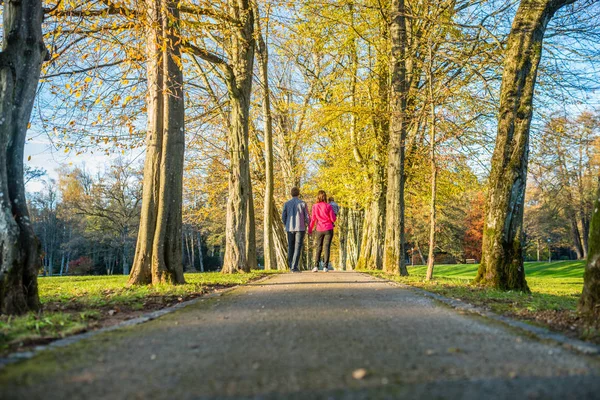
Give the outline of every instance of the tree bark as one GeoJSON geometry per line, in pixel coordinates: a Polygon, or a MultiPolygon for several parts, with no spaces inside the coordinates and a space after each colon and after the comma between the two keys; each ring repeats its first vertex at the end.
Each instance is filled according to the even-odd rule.
{"type": "Polygon", "coordinates": [[[4,31],[3,49],[0,53],[0,313],[11,314],[20,314],[30,311],[37,311],[40,307],[37,282],[37,275],[41,266],[40,257],[40,244],[33,231],[30,221],[25,195],[23,163],[24,144],[38,84],[42,65],[48,54],[43,41],[42,25],[43,15],[41,0],[22,0],[20,1],[5,1],[3,17],[4,31]]]}
{"type": "Polygon", "coordinates": [[[496,144],[492,159],[492,166],[489,183],[484,231],[482,259],[475,282],[506,290],[518,290],[528,292],[523,263],[524,242],[523,221],[523,209],[527,170],[529,135],[532,112],[532,103],[538,67],[541,56],[544,33],[548,22],[559,8],[576,0],[522,0],[516,14],[507,42],[502,80],[496,144]]]}
{"type": "Polygon", "coordinates": [[[273,224],[276,217],[273,213],[274,203],[273,146],[273,125],[270,102],[270,93],[268,77],[268,49],[263,36],[260,21],[260,17],[257,2],[252,3],[255,16],[255,28],[257,40],[257,45],[256,47],[260,78],[262,85],[262,106],[264,129],[265,188],[263,216],[263,234],[264,262],[265,270],[277,270],[277,263],[274,242],[273,224]]]}
{"type": "Polygon", "coordinates": [[[246,227],[247,247],[246,245],[247,256],[248,270],[258,269],[258,264],[256,248],[256,236],[255,213],[254,200],[253,195],[252,184],[250,176],[250,171],[248,167],[248,180],[249,184],[248,189],[248,205],[247,210],[248,214],[246,223],[246,227]]]}
{"type": "Polygon", "coordinates": [[[200,273],[205,271],[204,266],[204,255],[202,247],[202,238],[200,233],[197,233],[197,245],[198,253],[199,265],[199,269],[200,273]]]}
{"type": "Polygon", "coordinates": [[[347,270],[353,270],[357,268],[359,253],[361,246],[361,227],[363,226],[364,214],[364,210],[348,209],[346,228],[346,257],[344,269],[347,270]]]}
{"type": "Polygon", "coordinates": [[[148,123],[146,159],[144,169],[142,206],[136,251],[129,282],[131,284],[185,283],[183,274],[182,245],[182,193],[184,146],[184,113],[183,80],[180,45],[178,0],[146,0],[147,31],[148,123]]]}
{"type": "MultiPolygon", "coordinates": [[[[383,251],[385,238],[386,194],[386,171],[385,166],[389,137],[389,64],[381,58],[377,60],[378,91],[372,116],[372,124],[376,142],[376,147],[373,158],[372,191],[372,199],[365,213],[362,234],[361,247],[356,267],[358,269],[383,269],[383,251]]],[[[387,21],[382,20],[380,27],[380,32],[384,42],[387,43],[389,36],[387,21]]]]}
{"type": "Polygon", "coordinates": [[[274,249],[275,255],[275,264],[278,270],[288,270],[287,261],[287,239],[283,224],[280,218],[279,219],[280,214],[274,202],[272,208],[272,213],[274,217],[272,220],[272,224],[273,240],[272,244],[274,249]]]}
{"type": "Polygon", "coordinates": [[[390,34],[392,47],[390,64],[392,73],[391,84],[390,107],[391,112],[387,170],[388,176],[386,203],[386,225],[383,262],[383,269],[387,272],[408,275],[405,263],[404,250],[404,213],[405,201],[404,196],[405,174],[404,168],[405,160],[406,122],[405,114],[406,108],[406,61],[405,57],[406,39],[406,28],[404,0],[392,0],[391,13],[390,34]]]}
{"type": "Polygon", "coordinates": [[[338,267],[342,270],[346,270],[347,256],[347,248],[348,226],[348,217],[349,209],[346,207],[341,207],[339,211],[338,216],[336,221],[336,225],[338,236],[338,252],[339,256],[338,261],[338,267]]]}
{"type": "Polygon", "coordinates": [[[230,163],[225,240],[226,242],[222,273],[248,272],[250,268],[248,261],[248,240],[246,232],[246,225],[250,183],[249,178],[249,151],[248,147],[249,137],[249,110],[251,101],[252,76],[254,56],[254,14],[248,0],[228,0],[234,17],[242,22],[243,26],[231,37],[231,45],[228,50],[234,77],[230,78],[227,83],[230,103],[230,123],[231,129],[228,140],[230,163]]]}
{"type": "Polygon", "coordinates": [[[592,321],[598,321],[600,317],[600,190],[599,188],[594,205],[594,211],[591,218],[590,225],[590,233],[588,241],[589,245],[588,252],[588,257],[584,275],[584,286],[578,307],[579,311],[592,321]]]}
{"type": "Polygon", "coordinates": [[[429,240],[428,265],[426,276],[426,280],[432,280],[435,261],[436,231],[436,207],[437,185],[437,177],[438,173],[436,155],[436,110],[433,86],[433,55],[432,46],[430,42],[429,48],[428,83],[430,107],[430,157],[431,179],[430,215],[430,229],[429,240]]]}

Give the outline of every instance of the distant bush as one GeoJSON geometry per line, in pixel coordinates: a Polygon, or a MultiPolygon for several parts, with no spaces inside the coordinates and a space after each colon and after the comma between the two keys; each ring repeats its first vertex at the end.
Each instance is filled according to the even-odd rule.
{"type": "Polygon", "coordinates": [[[93,270],[93,263],[90,257],[83,256],[79,258],[70,262],[69,265],[69,271],[68,271],[70,275],[88,275],[92,274],[93,270]]]}

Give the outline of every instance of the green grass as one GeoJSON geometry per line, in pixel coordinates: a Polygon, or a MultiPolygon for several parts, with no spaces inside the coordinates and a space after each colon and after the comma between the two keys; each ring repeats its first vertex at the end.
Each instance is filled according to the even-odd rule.
{"type": "Polygon", "coordinates": [[[107,319],[118,312],[120,317],[140,311],[163,308],[175,303],[199,296],[214,289],[239,285],[277,271],[254,271],[246,274],[223,274],[216,272],[185,274],[186,285],[136,286],[126,287],[128,276],[83,276],[43,277],[38,279],[39,293],[43,309],[42,313],[31,313],[18,317],[0,316],[0,354],[28,345],[43,343],[53,339],[63,337],[99,326],[107,319]]]}
{"type": "Polygon", "coordinates": [[[530,294],[513,291],[503,291],[486,288],[472,284],[477,272],[478,266],[473,264],[443,265],[435,266],[434,273],[434,279],[430,282],[425,281],[426,271],[426,266],[420,266],[408,267],[409,277],[403,277],[384,274],[380,271],[368,271],[369,273],[422,288],[445,296],[459,299],[480,306],[485,306],[497,313],[514,316],[535,321],[544,325],[549,325],[558,329],[562,326],[571,326],[577,322],[576,311],[577,304],[583,285],[584,261],[562,261],[553,263],[541,262],[535,262],[525,263],[526,278],[531,291],[530,294]],[[548,315],[552,315],[551,321],[548,321],[548,315]]]}
{"type": "Polygon", "coordinates": [[[182,285],[140,286],[126,286],[128,277],[123,275],[115,276],[90,276],[44,277],[38,279],[40,298],[42,303],[70,304],[77,303],[84,307],[102,307],[114,305],[126,305],[139,308],[148,297],[185,297],[200,294],[209,288],[233,286],[246,283],[271,272],[267,271],[254,271],[246,274],[223,274],[216,272],[185,274],[186,284],[182,285]]]}

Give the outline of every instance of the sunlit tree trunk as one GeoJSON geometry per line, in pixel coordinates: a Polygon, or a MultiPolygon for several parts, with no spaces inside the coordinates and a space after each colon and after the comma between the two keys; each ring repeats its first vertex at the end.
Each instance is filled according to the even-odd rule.
{"type": "Polygon", "coordinates": [[[42,26],[43,14],[41,0],[22,0],[20,1],[4,1],[3,21],[4,29],[3,47],[0,53],[0,313],[17,314],[38,310],[40,306],[37,283],[37,275],[41,266],[40,259],[40,244],[34,233],[31,225],[25,196],[23,158],[25,139],[38,84],[42,64],[47,55],[47,51],[43,41],[42,26]]]}
{"type": "Polygon", "coordinates": [[[429,125],[430,137],[430,157],[431,179],[430,212],[430,230],[429,239],[428,266],[426,276],[426,280],[432,280],[435,261],[436,231],[436,207],[437,185],[437,179],[438,171],[436,155],[436,108],[434,95],[433,70],[433,54],[432,45],[430,42],[429,47],[428,84],[430,108],[430,121],[429,125]]]}
{"type": "Polygon", "coordinates": [[[392,50],[390,63],[391,67],[390,124],[390,133],[388,151],[387,173],[388,175],[386,201],[386,227],[383,260],[383,269],[387,272],[408,275],[404,257],[404,212],[405,204],[404,195],[405,173],[404,169],[405,157],[406,125],[405,113],[406,109],[406,67],[405,63],[406,31],[404,0],[392,0],[391,13],[390,33],[392,50]]]}
{"type": "Polygon", "coordinates": [[[184,146],[184,115],[183,78],[178,27],[179,20],[178,1],[158,0],[147,0],[145,4],[147,16],[147,33],[148,123],[146,159],[144,169],[143,192],[142,206],[136,252],[129,281],[130,284],[184,283],[182,252],[182,193],[184,146]]]}
{"type": "Polygon", "coordinates": [[[229,0],[230,7],[233,11],[235,18],[243,22],[243,27],[231,38],[230,57],[235,80],[229,82],[230,116],[231,131],[229,137],[228,144],[230,156],[229,191],[227,206],[226,233],[226,241],[222,272],[227,273],[250,271],[250,266],[247,258],[249,245],[246,228],[247,212],[250,185],[248,137],[249,131],[249,111],[251,100],[252,76],[254,56],[254,16],[248,0],[229,0]]]}
{"type": "Polygon", "coordinates": [[[263,231],[264,262],[266,270],[272,270],[277,269],[277,262],[275,250],[274,235],[273,228],[276,216],[273,212],[274,208],[274,200],[273,153],[273,125],[270,102],[270,93],[268,77],[268,48],[263,37],[257,3],[254,1],[253,6],[255,17],[255,28],[257,39],[257,58],[262,86],[262,107],[264,127],[264,142],[265,176],[264,213],[263,222],[264,226],[263,231]]]}
{"type": "Polygon", "coordinates": [[[484,229],[482,261],[476,278],[477,282],[502,289],[528,291],[523,262],[524,243],[523,222],[523,211],[527,169],[530,124],[532,115],[532,103],[538,67],[541,56],[543,38],[547,24],[557,10],[566,4],[573,3],[575,0],[522,0],[518,9],[507,42],[501,88],[496,144],[492,159],[484,229]]]}
{"type": "MultiPolygon", "coordinates": [[[[376,139],[376,147],[373,158],[372,191],[372,199],[365,212],[362,233],[361,247],[359,253],[356,268],[361,269],[383,269],[383,251],[385,238],[386,194],[386,155],[389,138],[389,66],[383,60],[379,59],[376,67],[378,78],[376,105],[372,118],[373,131],[376,139]]],[[[380,31],[383,43],[387,43],[389,36],[387,21],[382,21],[380,31]]]]}
{"type": "Polygon", "coordinates": [[[287,263],[287,239],[284,227],[279,217],[280,213],[273,202],[272,212],[274,216],[272,220],[272,224],[273,240],[272,242],[275,254],[276,263],[275,263],[278,270],[288,270],[287,263]]]}
{"type": "Polygon", "coordinates": [[[346,229],[346,251],[345,270],[353,270],[357,268],[359,253],[361,246],[362,234],[361,230],[364,222],[364,210],[350,209],[348,211],[346,229]]]}
{"type": "MultiPolygon", "coordinates": [[[[252,182],[249,174],[248,179],[249,184],[248,191],[248,200],[246,228],[247,246],[246,245],[247,257],[246,255],[249,270],[256,269],[258,268],[258,264],[256,248],[256,237],[255,212],[253,192],[252,187],[252,182]]],[[[248,167],[248,172],[250,175],[250,171],[248,167]]]]}
{"type": "Polygon", "coordinates": [[[348,217],[349,209],[346,207],[341,207],[338,214],[336,221],[336,228],[338,236],[338,268],[342,270],[346,270],[347,256],[347,249],[348,217]]]}

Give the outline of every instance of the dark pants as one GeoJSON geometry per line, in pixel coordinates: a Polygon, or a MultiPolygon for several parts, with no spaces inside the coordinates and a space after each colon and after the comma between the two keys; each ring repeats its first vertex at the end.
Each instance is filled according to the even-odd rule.
{"type": "Polygon", "coordinates": [[[288,265],[291,270],[297,270],[302,250],[305,231],[296,231],[292,232],[287,232],[288,246],[288,265]]]}
{"type": "Polygon", "coordinates": [[[315,247],[314,261],[318,267],[322,250],[323,254],[324,267],[328,267],[329,263],[330,255],[330,246],[333,236],[333,230],[329,230],[327,231],[316,231],[315,241],[316,249],[315,247]]]}

